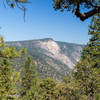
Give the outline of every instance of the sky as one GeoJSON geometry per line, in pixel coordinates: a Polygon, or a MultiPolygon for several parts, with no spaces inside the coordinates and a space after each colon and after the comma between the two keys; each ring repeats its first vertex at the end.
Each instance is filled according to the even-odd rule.
{"type": "Polygon", "coordinates": [[[15,7],[15,9],[13,9],[6,5],[6,8],[1,1],[3,0],[0,0],[0,33],[4,38],[5,41],[15,41],[28,40],[37,39],[48,38],[52,38],[57,41],[62,41],[66,42],[82,44],[86,44],[87,43],[89,39],[88,32],[88,26],[90,22],[90,20],[87,20],[83,22],[81,21],[75,16],[70,12],[64,11],[65,12],[55,11],[53,7],[53,3],[52,0],[32,0],[32,2],[28,4],[27,3],[26,20],[24,23],[23,15],[23,11],[15,7]]]}

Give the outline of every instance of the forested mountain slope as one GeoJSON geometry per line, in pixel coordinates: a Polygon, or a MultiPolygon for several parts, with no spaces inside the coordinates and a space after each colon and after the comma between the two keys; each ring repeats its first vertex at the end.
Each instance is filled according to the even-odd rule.
{"type": "Polygon", "coordinates": [[[39,77],[42,78],[48,77],[52,77],[58,80],[60,80],[71,71],[73,67],[80,58],[82,49],[84,45],[74,44],[75,43],[70,43],[55,41],[53,39],[49,38],[44,38],[46,39],[29,40],[25,41],[6,42],[7,47],[8,46],[13,46],[17,48],[18,49],[22,48],[26,48],[28,52],[29,56],[30,54],[36,62],[35,62],[37,66],[37,70],[39,74],[39,77]]]}

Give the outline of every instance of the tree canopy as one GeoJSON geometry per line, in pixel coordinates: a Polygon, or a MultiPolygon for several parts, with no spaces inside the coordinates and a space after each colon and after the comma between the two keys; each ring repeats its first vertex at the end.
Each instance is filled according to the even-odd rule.
{"type": "MultiPolygon", "coordinates": [[[[53,0],[53,6],[55,10],[59,10],[64,11],[65,10],[70,11],[75,14],[76,17],[80,18],[81,21],[83,21],[89,18],[90,17],[91,17],[96,14],[99,13],[100,13],[100,3],[99,5],[100,0],[53,0]]],[[[6,4],[13,8],[16,6],[20,9],[24,11],[26,11],[25,5],[23,4],[26,4],[30,1],[28,0],[2,0],[5,6],[5,4],[6,4]]]]}
{"type": "Polygon", "coordinates": [[[21,72],[21,80],[19,94],[20,95],[19,100],[39,100],[39,96],[38,93],[39,89],[38,84],[38,76],[37,72],[35,68],[35,65],[31,57],[27,57],[27,59],[26,59],[21,72]]]}
{"type": "Polygon", "coordinates": [[[64,11],[65,8],[67,11],[71,11],[73,13],[78,17],[79,17],[81,21],[83,21],[96,14],[96,13],[100,13],[100,2],[99,4],[100,0],[54,0],[54,6],[55,10],[59,10],[60,9],[62,11],[64,11]]]}
{"type": "Polygon", "coordinates": [[[28,0],[2,0],[5,6],[5,4],[6,4],[13,8],[14,8],[16,5],[19,9],[24,10],[26,9],[23,4],[28,3],[28,0]]]}
{"type": "Polygon", "coordinates": [[[100,79],[99,75],[100,77],[100,14],[98,14],[94,16],[92,20],[93,24],[89,26],[89,33],[91,36],[89,43],[87,44],[83,50],[81,59],[80,60],[76,65],[75,68],[76,73],[75,71],[74,74],[74,78],[79,82],[79,86],[78,86],[80,89],[82,93],[83,94],[89,97],[90,98],[92,98],[89,100],[94,100],[95,97],[95,99],[96,100],[100,100],[100,79]],[[96,99],[98,97],[99,99],[96,99]]]}

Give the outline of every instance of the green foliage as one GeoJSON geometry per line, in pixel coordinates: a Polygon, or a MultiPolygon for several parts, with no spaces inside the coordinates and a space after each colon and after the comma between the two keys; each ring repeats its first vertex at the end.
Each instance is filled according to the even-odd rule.
{"type": "Polygon", "coordinates": [[[59,10],[60,8],[61,11],[68,10],[66,11],[71,11],[73,13],[78,17],[79,17],[81,21],[83,21],[90,17],[96,15],[94,14],[100,13],[99,11],[100,9],[100,3],[99,5],[100,1],[100,0],[53,0],[54,3],[53,3],[55,10],[59,10]]]}
{"type": "Polygon", "coordinates": [[[2,37],[0,37],[0,47],[4,47],[4,41],[2,37]]]}
{"type": "Polygon", "coordinates": [[[56,99],[54,100],[58,99],[56,100],[79,100],[80,96],[78,92],[80,92],[76,89],[71,87],[74,87],[73,84],[69,84],[61,83],[57,85],[56,90],[56,99]]]}
{"type": "Polygon", "coordinates": [[[8,99],[12,100],[15,99],[16,95],[16,86],[15,88],[16,82],[16,75],[13,74],[15,74],[13,69],[12,68],[10,64],[10,59],[13,58],[19,57],[19,52],[15,52],[17,51],[13,48],[9,47],[5,47],[5,45],[4,41],[2,37],[0,37],[0,100],[10,100],[8,99]]]}
{"type": "Polygon", "coordinates": [[[74,80],[67,83],[68,84],[61,82],[62,83],[57,83],[54,79],[50,78],[47,78],[43,80],[40,82],[40,90],[41,100],[87,100],[87,96],[83,95],[80,94],[80,88],[79,90],[78,85],[77,81],[74,80]]]}
{"type": "Polygon", "coordinates": [[[57,83],[56,82],[54,79],[50,78],[47,78],[43,80],[40,82],[40,94],[42,98],[40,99],[45,100],[55,100],[55,92],[54,92],[56,88],[57,83]]]}
{"type": "Polygon", "coordinates": [[[9,64],[7,60],[6,59],[2,61],[0,65],[0,98],[3,99],[11,98],[12,96],[11,97],[12,93],[13,91],[14,93],[13,88],[13,82],[11,81],[12,73],[12,69],[10,65],[9,67],[9,64]]]}
{"type": "Polygon", "coordinates": [[[26,53],[27,55],[27,51],[26,48],[22,48],[20,51],[20,53],[25,55],[26,53]]]}
{"type": "Polygon", "coordinates": [[[81,6],[85,7],[83,8],[88,8],[88,9],[92,6],[88,3],[91,2],[89,3],[93,2],[91,3],[95,5],[95,1],[97,0],[91,1],[93,0],[88,1],[90,0],[87,0],[87,2],[84,0],[53,0],[54,2],[54,7],[56,10],[59,9],[63,10],[66,9],[69,11],[73,10],[72,11],[72,13],[75,9],[76,10],[78,2],[80,5],[81,6]]]}
{"type": "MultiPolygon", "coordinates": [[[[97,15],[95,15],[92,20],[92,25],[88,26],[90,27],[89,29],[89,33],[91,36],[91,38],[88,44],[87,45],[83,50],[81,59],[75,67],[74,77],[78,82],[79,83],[79,87],[80,89],[82,94],[88,96],[88,98],[92,98],[92,100],[97,97],[96,96],[96,94],[98,94],[100,95],[100,92],[99,93],[97,92],[100,91],[100,20],[100,14],[97,15]]],[[[100,97],[98,96],[97,96],[98,99],[100,97]]]]}
{"type": "Polygon", "coordinates": [[[38,94],[39,89],[38,84],[38,77],[35,67],[35,65],[30,57],[29,56],[26,60],[21,73],[21,81],[19,93],[21,93],[18,95],[20,95],[19,99],[24,100],[38,100],[39,97],[38,94]]]}

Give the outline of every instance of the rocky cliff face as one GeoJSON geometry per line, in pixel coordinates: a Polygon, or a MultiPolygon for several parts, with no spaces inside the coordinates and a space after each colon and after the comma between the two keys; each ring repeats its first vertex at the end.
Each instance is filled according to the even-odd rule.
{"type": "Polygon", "coordinates": [[[39,47],[47,51],[45,54],[63,63],[69,67],[71,70],[72,68],[75,64],[78,60],[79,62],[80,56],[80,52],[82,51],[82,47],[80,46],[76,46],[75,48],[73,47],[70,49],[76,49],[76,50],[72,52],[71,51],[69,55],[67,52],[67,49],[68,49],[67,45],[63,45],[62,47],[59,45],[60,44],[55,41],[51,39],[47,39],[46,41],[39,41],[38,44],[39,47]],[[72,55],[74,60],[76,61],[73,62],[69,56],[70,55],[72,55]],[[61,51],[63,50],[66,51],[66,52],[61,51]]]}
{"type": "Polygon", "coordinates": [[[7,45],[11,45],[16,47],[17,48],[27,48],[28,53],[36,60],[37,68],[37,70],[39,73],[40,78],[51,77],[56,78],[54,79],[60,80],[71,71],[73,67],[77,62],[78,61],[79,61],[81,54],[81,50],[82,52],[83,45],[74,44],[70,43],[61,42],[57,41],[52,40],[54,39],[47,38],[45,39],[33,40],[25,41],[9,42],[7,42],[7,45]]]}

